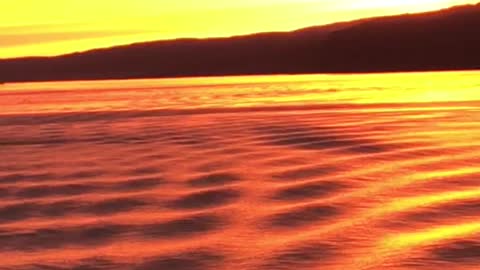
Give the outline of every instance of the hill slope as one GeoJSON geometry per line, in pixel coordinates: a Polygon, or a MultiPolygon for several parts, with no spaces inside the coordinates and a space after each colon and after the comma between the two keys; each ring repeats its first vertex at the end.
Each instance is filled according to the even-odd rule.
{"type": "Polygon", "coordinates": [[[142,43],[53,57],[44,57],[0,60],[0,81],[37,81],[60,80],[134,78],[190,76],[293,73],[352,72],[439,70],[474,69],[480,68],[480,4],[455,7],[440,11],[418,14],[375,18],[325,26],[307,28],[292,32],[267,33],[227,38],[197,39],[185,39],[142,43]]]}

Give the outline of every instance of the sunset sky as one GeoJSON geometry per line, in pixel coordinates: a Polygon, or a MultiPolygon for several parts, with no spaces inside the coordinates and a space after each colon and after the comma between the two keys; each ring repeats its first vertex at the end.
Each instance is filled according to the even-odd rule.
{"type": "Polygon", "coordinates": [[[144,41],[185,37],[208,37],[227,36],[269,31],[285,31],[310,26],[367,17],[433,10],[461,4],[475,3],[480,0],[304,0],[183,0],[179,1],[165,0],[27,0],[0,1],[0,58],[6,58],[26,56],[55,55],[101,47],[144,41]]]}

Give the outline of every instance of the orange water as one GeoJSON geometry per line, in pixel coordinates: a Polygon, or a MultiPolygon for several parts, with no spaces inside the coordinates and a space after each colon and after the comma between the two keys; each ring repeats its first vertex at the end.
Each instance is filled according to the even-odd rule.
{"type": "Polygon", "coordinates": [[[168,269],[439,269],[480,269],[480,72],[448,72],[398,74],[281,76],[16,84],[0,85],[0,197],[0,269],[126,269],[145,270],[168,269]]]}

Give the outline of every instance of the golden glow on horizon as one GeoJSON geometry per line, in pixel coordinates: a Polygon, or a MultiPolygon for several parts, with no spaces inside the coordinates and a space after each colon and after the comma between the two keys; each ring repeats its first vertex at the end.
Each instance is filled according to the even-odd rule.
{"type": "MultiPolygon", "coordinates": [[[[476,108],[465,102],[480,101],[478,71],[470,72],[434,72],[382,74],[346,75],[308,75],[286,76],[246,76],[169,79],[114,81],[87,81],[7,84],[2,86],[2,92],[6,93],[23,92],[27,91],[31,93],[27,102],[21,106],[15,106],[15,111],[10,111],[8,99],[0,99],[1,114],[21,113],[30,110],[46,112],[53,112],[58,109],[57,104],[45,102],[41,91],[62,91],[69,89],[65,93],[69,99],[74,97],[74,92],[95,89],[87,95],[80,94],[81,99],[85,97],[104,101],[106,97],[102,90],[110,89],[114,84],[116,90],[122,89],[125,93],[124,99],[120,98],[118,103],[104,103],[91,104],[87,101],[85,106],[100,110],[107,107],[112,110],[126,110],[124,100],[148,100],[148,103],[130,104],[137,110],[220,108],[238,108],[272,106],[312,106],[324,104],[339,104],[372,105],[361,109],[355,107],[338,109],[343,110],[379,112],[394,111],[430,111],[441,110],[445,112],[453,110],[476,108]],[[156,90],[165,89],[176,90],[167,95],[151,96],[152,88],[156,90]],[[376,107],[375,104],[409,104],[413,106],[399,107],[376,107]],[[456,104],[427,106],[421,104],[444,103],[446,102],[460,102],[456,104]],[[175,95],[176,91],[181,91],[183,98],[179,101],[175,95]],[[192,89],[202,89],[202,91],[189,91],[192,89]],[[210,95],[216,97],[211,100],[210,95]],[[336,92],[335,89],[344,89],[336,92]],[[436,95],[431,94],[436,91],[436,95]]],[[[458,170],[436,171],[430,174],[420,173],[401,180],[407,182],[430,179],[480,173],[480,168],[474,167],[458,170]]],[[[455,136],[465,138],[474,134],[464,132],[455,136]]],[[[75,109],[64,106],[62,110],[71,111],[75,109]]]]}
{"type": "Polygon", "coordinates": [[[185,37],[204,37],[227,36],[269,31],[287,31],[309,26],[367,17],[433,10],[461,4],[475,3],[479,0],[399,0],[391,1],[369,0],[265,0],[261,1],[253,0],[236,1],[232,0],[209,0],[201,1],[187,0],[179,1],[157,0],[104,0],[100,1],[86,0],[82,1],[70,0],[18,0],[1,2],[0,7],[2,18],[0,24],[0,58],[39,55],[55,55],[94,48],[144,41],[185,37]]]}

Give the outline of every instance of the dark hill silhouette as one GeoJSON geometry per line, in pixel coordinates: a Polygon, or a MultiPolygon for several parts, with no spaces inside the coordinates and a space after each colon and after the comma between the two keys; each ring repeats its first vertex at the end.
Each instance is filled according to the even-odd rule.
{"type": "Polygon", "coordinates": [[[369,72],[480,69],[480,4],[460,6],[434,12],[382,17],[308,28],[290,32],[265,33],[227,38],[195,39],[183,39],[142,43],[52,57],[42,57],[0,60],[0,81],[33,81],[138,78],[192,76],[303,73],[369,72]]]}

